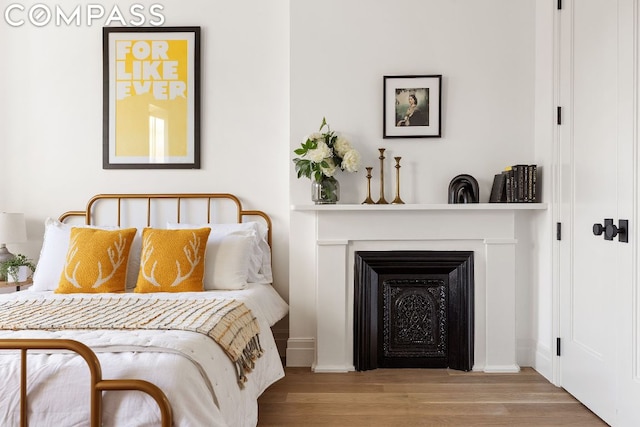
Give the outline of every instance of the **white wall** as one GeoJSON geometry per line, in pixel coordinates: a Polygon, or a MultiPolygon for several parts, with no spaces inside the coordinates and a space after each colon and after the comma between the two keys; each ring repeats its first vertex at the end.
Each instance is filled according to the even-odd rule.
{"type": "MultiPolygon", "coordinates": [[[[299,214],[289,214],[289,205],[310,203],[308,179],[296,180],[291,159],[303,136],[317,129],[324,115],[334,129],[348,136],[363,155],[363,166],[374,166],[373,193],[378,194],[378,148],[387,147],[386,196],[391,199],[394,186],[391,157],[403,156],[401,196],[408,203],[446,203],[448,182],[457,174],[468,173],[479,179],[482,202],[488,198],[492,177],[508,164],[536,162],[544,166],[548,158],[550,130],[544,125],[551,108],[548,72],[546,39],[536,34],[536,15],[549,14],[553,0],[379,0],[364,2],[354,0],[260,1],[162,0],[167,26],[196,25],[202,26],[202,168],[198,170],[102,170],[102,22],[76,27],[10,27],[0,20],[0,157],[3,161],[0,177],[12,185],[0,188],[0,210],[26,212],[30,242],[9,248],[37,257],[45,218],[70,209],[82,209],[90,195],[105,192],[225,191],[240,195],[246,207],[265,210],[274,220],[274,268],[279,292],[290,299],[292,314],[290,327],[293,344],[305,347],[315,334],[315,297],[312,276],[315,255],[313,223],[299,214]],[[440,74],[444,75],[442,139],[382,139],[382,91],[383,75],[440,74]]],[[[550,254],[548,218],[540,216],[537,230],[518,230],[528,240],[518,260],[520,266],[532,259],[541,261],[525,269],[533,278],[518,276],[518,338],[526,350],[534,341],[550,346],[550,254]]],[[[344,203],[359,203],[365,198],[366,182],[364,171],[356,174],[339,174],[344,203]]],[[[545,201],[550,201],[550,175],[543,175],[545,201]]],[[[81,2],[62,0],[56,4],[71,9],[81,2]]],[[[541,35],[550,29],[544,25],[537,28],[541,35]]],[[[117,2],[125,10],[133,2],[117,2]]],[[[11,2],[0,0],[2,11],[11,2]]]]}
{"type": "MultiPolygon", "coordinates": [[[[458,173],[468,173],[479,179],[482,201],[487,201],[493,176],[506,166],[520,162],[533,162],[534,62],[534,1],[484,0],[409,0],[368,2],[365,11],[362,2],[354,0],[329,0],[320,2],[291,2],[291,126],[292,148],[296,147],[306,134],[316,130],[325,115],[332,128],[347,135],[363,155],[363,165],[374,166],[374,189],[378,188],[378,148],[387,147],[387,159],[402,155],[402,196],[406,203],[447,203],[447,184],[458,173]],[[443,111],[442,138],[416,139],[382,139],[382,93],[383,75],[443,74],[443,111]]],[[[366,173],[344,174],[340,175],[345,202],[361,202],[365,197],[366,173]]],[[[307,180],[292,183],[292,202],[309,203],[307,180]]],[[[391,195],[393,182],[389,178],[386,194],[391,195]]]]}
{"type": "MultiPolygon", "coordinates": [[[[264,210],[272,217],[274,228],[274,266],[276,287],[284,297],[288,298],[288,263],[289,101],[289,6],[287,0],[204,1],[158,0],[164,6],[165,26],[202,26],[202,89],[201,144],[202,166],[200,170],[102,170],[102,26],[104,22],[99,20],[89,27],[84,19],[81,26],[59,27],[52,24],[39,28],[29,24],[15,28],[0,20],[0,51],[2,55],[0,86],[0,136],[3,165],[0,178],[9,179],[12,184],[0,200],[0,210],[20,211],[26,214],[30,243],[11,248],[37,258],[46,216],[56,217],[66,210],[82,209],[93,194],[113,192],[230,192],[240,196],[245,208],[264,210]]],[[[68,11],[85,2],[61,0],[55,3],[68,11]]],[[[133,2],[121,2],[117,5],[125,12],[133,2]]],[[[0,6],[3,12],[10,1],[2,0],[0,6]]],[[[102,3],[109,11],[113,3],[102,3]]]]}
{"type": "MultiPolygon", "coordinates": [[[[401,195],[406,203],[447,203],[447,186],[453,177],[462,173],[472,174],[479,181],[481,201],[487,202],[493,177],[507,165],[536,162],[534,150],[535,76],[535,1],[491,0],[407,0],[366,2],[353,0],[291,1],[291,150],[296,149],[305,135],[316,130],[324,115],[335,130],[348,136],[363,156],[363,166],[374,166],[372,185],[375,200],[379,190],[379,171],[378,148],[386,148],[385,182],[387,199],[392,199],[395,182],[391,161],[393,156],[402,156],[401,195]],[[383,75],[443,74],[442,138],[418,139],[382,139],[382,99],[383,75]]],[[[312,346],[315,335],[315,295],[313,271],[315,262],[314,223],[311,215],[294,212],[291,217],[290,276],[291,288],[290,357],[301,356],[295,363],[310,363],[301,354],[312,346]]],[[[530,263],[534,248],[530,226],[517,230],[523,244],[516,263],[520,268],[517,278],[518,318],[518,339],[522,364],[531,365],[533,348],[531,299],[533,295],[530,263]]],[[[366,197],[366,182],[364,171],[356,174],[339,173],[343,203],[360,203],[366,197]]],[[[297,180],[291,164],[291,204],[310,204],[308,179],[297,180]]]]}

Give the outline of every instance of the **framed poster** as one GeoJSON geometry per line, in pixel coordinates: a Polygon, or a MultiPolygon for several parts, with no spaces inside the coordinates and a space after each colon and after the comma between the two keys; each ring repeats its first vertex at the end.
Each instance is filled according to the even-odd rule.
{"type": "Polygon", "coordinates": [[[442,75],[408,75],[406,76],[384,76],[383,91],[383,138],[416,138],[441,137],[441,97],[442,75]]]}
{"type": "Polygon", "coordinates": [[[200,169],[200,27],[104,27],[103,32],[103,169],[200,169]]]}

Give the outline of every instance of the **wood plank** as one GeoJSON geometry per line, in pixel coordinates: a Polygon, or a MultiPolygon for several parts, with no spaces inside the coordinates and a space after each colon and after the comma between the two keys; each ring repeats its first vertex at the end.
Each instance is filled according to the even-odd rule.
{"type": "Polygon", "coordinates": [[[379,369],[371,371],[334,374],[329,373],[315,374],[307,368],[286,368],[286,376],[267,390],[259,399],[259,426],[284,426],[317,425],[358,427],[363,426],[495,425],[514,426],[607,426],[603,422],[563,389],[556,387],[531,368],[526,368],[515,374],[491,374],[455,371],[447,369],[379,369]]]}
{"type": "Polygon", "coordinates": [[[18,282],[0,281],[0,289],[5,288],[13,288],[20,287],[21,289],[25,289],[31,286],[33,282],[31,277],[24,282],[18,282]]]}

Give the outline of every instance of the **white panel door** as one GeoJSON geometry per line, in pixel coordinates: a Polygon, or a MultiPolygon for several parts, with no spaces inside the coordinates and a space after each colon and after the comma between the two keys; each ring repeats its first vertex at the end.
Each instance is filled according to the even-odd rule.
{"type": "Polygon", "coordinates": [[[629,37],[633,41],[633,16],[625,15],[628,6],[633,6],[634,0],[575,0],[566,2],[560,15],[560,99],[564,109],[563,123],[560,127],[561,161],[561,216],[565,231],[560,247],[560,327],[562,342],[562,354],[560,358],[561,385],[608,423],[614,425],[619,401],[618,376],[621,311],[620,300],[623,287],[631,286],[631,245],[619,242],[617,235],[610,242],[592,232],[594,224],[604,224],[605,218],[610,218],[617,227],[619,218],[629,219],[633,170],[632,143],[633,106],[628,103],[634,88],[633,80],[632,51],[626,51],[627,41],[621,41],[621,37],[629,37]]]}
{"type": "Polygon", "coordinates": [[[621,276],[618,304],[618,342],[616,426],[631,427],[640,426],[640,290],[638,284],[638,276],[640,269],[640,253],[638,249],[640,234],[637,229],[639,217],[640,185],[638,135],[640,128],[640,112],[638,106],[640,98],[640,1],[625,1],[619,8],[619,50],[622,54],[619,75],[621,80],[634,82],[633,87],[624,86],[619,103],[621,107],[619,117],[619,132],[620,140],[632,142],[618,147],[618,164],[626,164],[633,162],[632,172],[626,166],[619,171],[618,200],[619,215],[623,218],[629,218],[629,244],[625,247],[620,247],[618,251],[619,264],[625,267],[620,272],[621,276]]]}

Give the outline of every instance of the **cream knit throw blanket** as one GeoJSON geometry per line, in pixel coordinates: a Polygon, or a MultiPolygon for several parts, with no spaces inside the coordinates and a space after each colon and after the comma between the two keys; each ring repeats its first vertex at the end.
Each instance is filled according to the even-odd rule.
{"type": "Polygon", "coordinates": [[[246,374],[253,369],[256,358],[260,357],[263,351],[258,338],[259,326],[251,311],[241,302],[234,300],[213,299],[208,300],[116,298],[106,296],[94,298],[76,297],[60,299],[13,300],[0,303],[0,329],[9,330],[40,329],[49,330],[92,329],[125,329],[182,330],[196,332],[209,336],[219,344],[236,366],[238,381],[241,387],[246,380],[246,374]]]}

